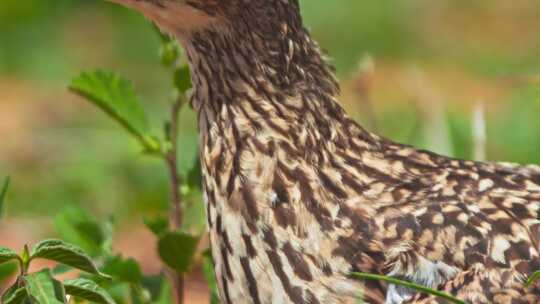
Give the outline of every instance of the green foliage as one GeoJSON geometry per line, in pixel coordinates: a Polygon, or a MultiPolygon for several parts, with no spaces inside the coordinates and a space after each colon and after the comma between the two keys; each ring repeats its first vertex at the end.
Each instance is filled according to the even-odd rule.
{"type": "Polygon", "coordinates": [[[157,217],[153,219],[145,219],[144,222],[145,226],[154,233],[157,237],[161,237],[164,234],[169,230],[169,222],[167,218],[163,217],[157,217]]]}
{"type": "Polygon", "coordinates": [[[465,304],[465,302],[454,297],[444,292],[436,290],[414,283],[401,280],[391,277],[373,274],[365,273],[359,273],[355,272],[357,273],[352,273],[352,276],[360,279],[367,280],[373,280],[385,282],[396,285],[404,287],[420,292],[434,296],[451,302],[457,304],[465,304]]]}
{"type": "Polygon", "coordinates": [[[170,285],[168,281],[165,281],[160,287],[159,293],[155,299],[153,303],[156,304],[168,304],[173,303],[172,294],[172,290],[170,285]]]}
{"type": "Polygon", "coordinates": [[[167,232],[159,239],[158,246],[158,251],[161,258],[167,266],[179,273],[184,274],[189,270],[197,248],[198,240],[199,239],[187,234],[178,232],[167,232]]]}
{"type": "MultiPolygon", "coordinates": [[[[147,219],[143,222],[158,238],[157,250],[164,264],[179,275],[185,275],[193,266],[196,251],[204,223],[204,210],[200,191],[201,179],[200,167],[197,159],[195,164],[182,162],[187,159],[176,155],[178,138],[171,138],[179,133],[172,127],[178,128],[178,118],[181,109],[187,100],[185,94],[191,87],[191,79],[187,65],[181,63],[182,59],[178,44],[167,36],[160,33],[162,44],[161,54],[163,64],[168,67],[172,67],[172,76],[176,97],[170,115],[172,120],[165,123],[165,141],[161,143],[151,135],[146,113],[143,110],[130,82],[110,72],[99,71],[83,73],[72,81],[70,88],[104,111],[138,139],[147,152],[162,158],[169,167],[176,162],[177,168],[169,168],[171,172],[181,172],[178,184],[172,184],[173,189],[177,188],[183,200],[183,210],[186,217],[181,227],[172,228],[166,216],[155,216],[152,220],[147,219]],[[180,166],[193,169],[182,172],[180,166]],[[179,159],[171,162],[171,157],[179,159]]],[[[97,221],[81,209],[68,209],[55,218],[55,226],[62,236],[89,251],[94,256],[102,258],[101,271],[111,275],[112,282],[106,282],[106,288],[115,298],[123,302],[127,296],[130,303],[171,303],[171,285],[166,282],[162,274],[156,278],[145,276],[135,260],[112,254],[111,247],[111,229],[104,229],[104,224],[97,221]]]]}
{"type": "Polygon", "coordinates": [[[30,260],[38,258],[43,258],[61,263],[84,271],[104,278],[109,278],[109,276],[100,272],[96,265],[92,261],[91,259],[83,250],[76,246],[60,240],[50,239],[52,240],[46,240],[39,243],[32,249],[30,256],[30,260]]]}
{"type": "Polygon", "coordinates": [[[19,259],[19,257],[17,253],[12,250],[8,248],[2,247],[0,247],[0,264],[13,260],[19,259]]]}
{"type": "Polygon", "coordinates": [[[87,300],[95,303],[108,304],[114,304],[115,302],[109,294],[101,287],[94,282],[88,279],[78,278],[80,279],[68,280],[63,282],[66,294],[68,294],[77,297],[77,298],[87,300]]]}
{"type": "Polygon", "coordinates": [[[168,41],[162,45],[160,52],[160,56],[162,60],[162,64],[166,66],[170,66],[174,64],[177,59],[180,55],[180,50],[176,44],[172,43],[167,39],[164,40],[168,41]]]}
{"type": "Polygon", "coordinates": [[[179,64],[179,62],[182,58],[182,53],[177,41],[172,37],[168,35],[163,33],[156,27],[154,27],[155,31],[159,36],[162,42],[160,51],[160,55],[162,63],[165,67],[173,67],[173,83],[177,91],[181,94],[185,94],[192,86],[190,73],[189,66],[185,64],[179,64]]]}
{"type": "Polygon", "coordinates": [[[98,256],[106,252],[111,252],[112,235],[111,228],[112,224],[108,221],[99,222],[84,210],[79,208],[68,208],[55,217],[54,222],[55,227],[62,239],[79,246],[91,256],[98,256]]]}
{"type": "Polygon", "coordinates": [[[54,279],[49,269],[44,269],[44,270],[26,275],[22,277],[25,283],[27,296],[31,298],[32,302],[43,304],[49,304],[66,303],[66,297],[64,287],[60,282],[54,279]]]}
{"type": "Polygon", "coordinates": [[[24,303],[27,298],[27,293],[26,288],[22,287],[18,287],[17,284],[11,287],[6,291],[2,297],[2,303],[7,304],[15,304],[24,303]]]}
{"type": "Polygon", "coordinates": [[[188,185],[190,189],[196,189],[200,190],[201,188],[202,179],[202,175],[200,159],[197,159],[194,164],[191,170],[188,172],[186,181],[187,187],[188,185]]]}
{"type": "Polygon", "coordinates": [[[17,273],[19,261],[11,261],[13,262],[8,262],[1,264],[0,265],[0,286],[3,285],[11,278],[17,273]]]}
{"type": "Polygon", "coordinates": [[[99,303],[110,304],[116,303],[105,290],[97,285],[96,283],[87,279],[79,279],[67,281],[63,283],[55,279],[52,271],[48,267],[37,272],[28,273],[29,266],[33,259],[38,258],[43,258],[65,264],[92,274],[102,279],[108,279],[109,277],[101,273],[90,259],[86,253],[74,245],[58,240],[47,240],[39,243],[33,247],[31,253],[26,245],[21,255],[16,254],[13,250],[5,248],[0,248],[0,261],[4,262],[12,260],[18,260],[20,264],[20,274],[15,283],[5,291],[1,298],[3,303],[10,303],[14,304],[21,303],[48,303],[52,304],[59,303],[67,303],[66,296],[66,292],[77,297],[99,303]]]}
{"type": "Polygon", "coordinates": [[[100,108],[138,139],[146,152],[150,153],[159,154],[161,150],[159,141],[155,137],[150,134],[150,129],[145,112],[142,108],[138,99],[130,82],[111,72],[99,71],[82,73],[79,77],[72,80],[70,87],[74,92],[84,97],[89,101],[100,108]]]}
{"type": "Polygon", "coordinates": [[[110,275],[116,280],[129,283],[136,284],[140,284],[143,278],[142,272],[138,262],[131,258],[125,259],[118,255],[114,256],[108,257],[104,263],[102,270],[106,273],[110,275]]]}
{"type": "Polygon", "coordinates": [[[180,92],[184,93],[190,89],[192,87],[190,73],[189,68],[186,64],[176,70],[174,74],[174,82],[175,86],[180,92]]]}

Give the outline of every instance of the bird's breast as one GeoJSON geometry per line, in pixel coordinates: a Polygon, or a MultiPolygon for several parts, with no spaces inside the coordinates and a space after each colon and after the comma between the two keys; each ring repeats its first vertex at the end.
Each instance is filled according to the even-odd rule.
{"type": "Polygon", "coordinates": [[[334,219],[338,217],[339,205],[330,201],[334,198],[321,188],[317,172],[299,159],[288,157],[286,151],[280,148],[281,144],[271,137],[260,134],[256,137],[243,138],[241,143],[227,139],[227,130],[221,130],[225,136],[216,137],[215,141],[207,141],[202,154],[203,180],[213,255],[223,303],[307,303],[354,303],[362,284],[347,277],[351,269],[351,261],[339,253],[340,240],[355,233],[354,229],[334,227],[334,219]]]}

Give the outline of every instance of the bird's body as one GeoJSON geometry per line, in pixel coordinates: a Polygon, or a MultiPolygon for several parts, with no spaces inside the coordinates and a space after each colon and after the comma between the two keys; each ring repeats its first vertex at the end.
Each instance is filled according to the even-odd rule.
{"type": "MultiPolygon", "coordinates": [[[[352,272],[366,272],[394,276],[448,292],[470,303],[536,303],[540,301],[540,288],[524,288],[524,281],[533,272],[540,269],[540,170],[456,160],[401,145],[367,132],[347,116],[336,100],[339,88],[317,45],[302,26],[297,0],[263,0],[185,1],[185,5],[205,13],[196,24],[208,24],[192,30],[171,26],[172,16],[165,16],[167,7],[181,4],[164,0],[152,2],[162,14],[144,12],[158,23],[168,20],[163,26],[178,37],[186,48],[191,68],[194,87],[192,102],[198,114],[203,181],[209,229],[221,300],[224,304],[305,303],[313,304],[356,303],[361,296],[368,303],[437,303],[435,299],[380,282],[361,282],[350,276],[352,272]]],[[[116,0],[123,3],[135,0],[116,0]]]]}

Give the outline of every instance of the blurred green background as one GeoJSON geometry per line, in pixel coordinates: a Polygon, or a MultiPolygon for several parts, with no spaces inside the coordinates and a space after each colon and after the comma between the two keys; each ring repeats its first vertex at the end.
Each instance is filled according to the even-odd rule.
{"type": "MultiPolygon", "coordinates": [[[[1,225],[0,244],[12,235],[5,231],[21,231],[19,221],[34,228],[21,230],[36,237],[47,234],[51,225],[47,219],[70,207],[82,206],[102,217],[113,214],[120,226],[127,227],[168,208],[166,170],[160,161],[141,155],[138,145],[103,114],[66,90],[68,82],[81,71],[102,68],[112,70],[134,81],[158,133],[172,97],[170,74],[159,62],[159,38],[146,20],[138,14],[102,1],[74,0],[0,0],[0,175],[11,175],[13,182],[9,197],[8,214],[11,220],[1,225]]],[[[315,37],[332,58],[343,86],[342,102],[349,112],[367,127],[393,139],[463,158],[482,157],[481,136],[475,145],[473,113],[479,106],[486,117],[486,159],[540,164],[540,8],[539,0],[370,0],[303,0],[302,4],[306,22],[315,37]]],[[[181,150],[182,170],[188,170],[196,156],[196,131],[193,112],[187,108],[182,114],[181,150]]]]}

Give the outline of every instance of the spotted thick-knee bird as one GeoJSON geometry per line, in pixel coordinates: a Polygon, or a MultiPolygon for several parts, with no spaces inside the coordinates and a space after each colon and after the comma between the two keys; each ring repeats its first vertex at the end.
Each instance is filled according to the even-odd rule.
{"type": "Polygon", "coordinates": [[[360,296],[367,303],[436,303],[436,299],[396,286],[376,281],[362,282],[351,277],[352,272],[384,274],[448,292],[470,303],[539,303],[540,286],[524,287],[525,279],[540,267],[540,169],[534,168],[457,160],[393,142],[366,131],[349,117],[338,103],[339,88],[331,67],[302,23],[298,0],[112,0],[141,12],[167,32],[176,37],[185,48],[192,73],[193,90],[191,100],[198,117],[204,192],[211,244],[221,301],[226,304],[296,303],[316,304],[357,303],[360,296]]]}

